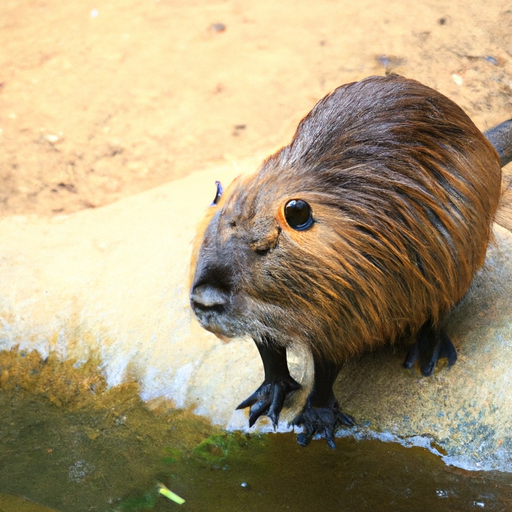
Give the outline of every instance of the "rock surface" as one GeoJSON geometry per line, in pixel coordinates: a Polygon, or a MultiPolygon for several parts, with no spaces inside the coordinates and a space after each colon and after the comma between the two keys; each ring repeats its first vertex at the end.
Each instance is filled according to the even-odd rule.
{"type": "MultiPolygon", "coordinates": [[[[246,412],[233,409],[261,383],[263,371],[254,343],[239,339],[225,345],[195,324],[188,306],[188,262],[195,228],[215,194],[214,180],[219,179],[226,185],[236,174],[257,169],[260,159],[250,159],[237,166],[211,169],[101,208],[50,219],[10,217],[0,221],[0,263],[0,348],[4,350],[17,346],[22,350],[37,350],[44,355],[54,350],[61,357],[83,361],[97,355],[110,386],[129,380],[138,380],[144,400],[168,398],[178,407],[195,406],[195,411],[228,428],[246,428],[246,412]]],[[[351,432],[358,436],[374,435],[417,444],[431,443],[450,463],[469,468],[512,470],[512,440],[509,427],[512,414],[511,380],[512,342],[511,304],[512,290],[512,234],[496,225],[496,245],[490,248],[486,265],[476,278],[471,290],[448,320],[447,329],[459,352],[459,360],[452,369],[439,368],[430,379],[400,367],[408,348],[400,346],[350,361],[342,371],[335,390],[344,410],[355,416],[359,427],[351,432]]],[[[311,366],[308,355],[292,354],[292,374],[306,384],[302,396],[307,390],[311,366]]],[[[281,429],[300,407],[300,395],[283,418],[281,429]]],[[[262,420],[256,428],[270,430],[270,426],[262,420]]]]}
{"type": "MultiPolygon", "coordinates": [[[[355,416],[358,424],[366,424],[373,430],[392,433],[402,439],[422,436],[442,453],[446,462],[471,469],[496,469],[512,471],[512,436],[510,428],[512,413],[512,396],[510,392],[512,381],[511,363],[512,359],[512,234],[495,224],[496,244],[489,248],[485,266],[475,278],[468,293],[447,320],[445,328],[458,351],[458,361],[449,369],[440,364],[432,377],[424,378],[417,369],[410,371],[400,367],[407,352],[399,346],[385,352],[366,355],[358,361],[350,361],[342,371],[336,386],[337,396],[344,409],[355,416]]],[[[421,439],[415,438],[412,443],[421,444],[421,439]]]]}

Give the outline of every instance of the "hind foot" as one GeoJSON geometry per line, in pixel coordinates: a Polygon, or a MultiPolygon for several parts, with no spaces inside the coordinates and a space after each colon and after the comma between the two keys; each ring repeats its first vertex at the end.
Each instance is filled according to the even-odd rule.
{"type": "Polygon", "coordinates": [[[334,436],[338,427],[342,425],[349,426],[354,426],[355,422],[352,417],[341,412],[337,401],[332,395],[332,399],[323,407],[315,407],[311,404],[311,400],[309,397],[305,407],[301,413],[293,420],[292,425],[302,426],[304,431],[297,436],[297,442],[302,446],[307,446],[315,434],[318,434],[325,439],[329,447],[333,449],[335,448],[334,436]]]}
{"type": "Polygon", "coordinates": [[[421,372],[424,376],[430,376],[434,371],[438,360],[444,358],[448,359],[448,366],[450,367],[457,361],[457,352],[452,342],[445,332],[440,327],[434,327],[429,319],[421,328],[417,335],[416,341],[409,351],[404,362],[404,367],[410,369],[418,360],[421,372]]]}

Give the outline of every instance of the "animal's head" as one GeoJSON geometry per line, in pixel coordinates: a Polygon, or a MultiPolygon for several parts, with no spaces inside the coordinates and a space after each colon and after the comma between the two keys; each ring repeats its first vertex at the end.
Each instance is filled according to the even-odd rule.
{"type": "Polygon", "coordinates": [[[288,161],[286,148],[265,162],[261,170],[254,175],[238,178],[222,195],[218,194],[200,231],[192,263],[193,275],[190,298],[191,307],[202,326],[222,338],[249,335],[259,341],[271,338],[286,345],[300,340],[309,345],[312,340],[330,342],[340,333],[336,327],[353,308],[348,308],[349,296],[361,266],[368,265],[368,260],[356,262],[357,256],[350,244],[351,232],[357,239],[362,235],[339,206],[339,200],[334,189],[303,169],[298,170],[288,161]]]}

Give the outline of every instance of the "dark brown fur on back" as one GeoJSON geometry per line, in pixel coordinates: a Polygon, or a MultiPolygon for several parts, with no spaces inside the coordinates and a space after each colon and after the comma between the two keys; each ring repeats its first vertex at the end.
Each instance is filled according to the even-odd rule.
{"type": "Polygon", "coordinates": [[[465,113],[447,97],[417,82],[396,76],[374,77],[340,87],[317,104],[299,126],[291,144],[270,157],[256,174],[236,180],[209,214],[210,221],[198,238],[201,245],[195,252],[195,285],[215,274],[217,286],[231,296],[229,307],[200,319],[205,328],[225,336],[250,335],[261,342],[269,337],[286,346],[298,342],[337,363],[368,347],[392,341],[404,333],[415,334],[428,318],[438,323],[466,292],[477,269],[483,264],[492,221],[500,195],[501,171],[499,156],[465,113]],[[298,232],[289,227],[284,217],[283,207],[291,199],[302,199],[310,205],[315,223],[310,229],[298,232]]]}

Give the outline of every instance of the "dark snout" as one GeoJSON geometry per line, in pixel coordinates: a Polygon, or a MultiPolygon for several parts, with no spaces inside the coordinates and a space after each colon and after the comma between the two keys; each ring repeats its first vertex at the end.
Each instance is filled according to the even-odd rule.
{"type": "Polygon", "coordinates": [[[229,303],[230,296],[228,292],[217,287],[213,284],[201,284],[201,285],[194,287],[191,292],[190,301],[192,308],[196,314],[211,311],[222,313],[225,309],[225,308],[229,303]]]}
{"type": "Polygon", "coordinates": [[[199,321],[204,328],[216,334],[220,334],[230,337],[232,333],[230,314],[231,313],[233,297],[233,280],[232,271],[227,267],[209,264],[201,265],[196,269],[196,275],[190,293],[190,304],[193,311],[199,321]]]}

